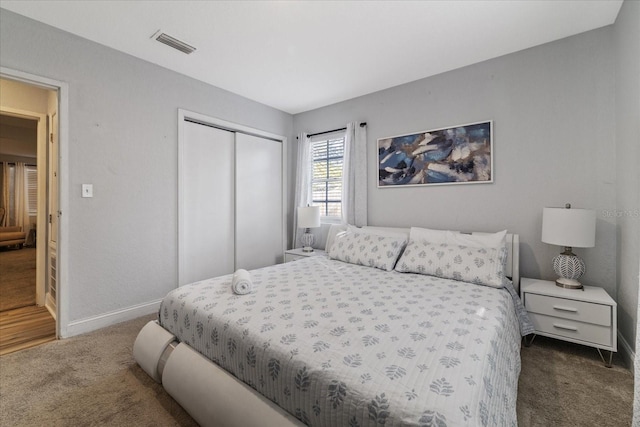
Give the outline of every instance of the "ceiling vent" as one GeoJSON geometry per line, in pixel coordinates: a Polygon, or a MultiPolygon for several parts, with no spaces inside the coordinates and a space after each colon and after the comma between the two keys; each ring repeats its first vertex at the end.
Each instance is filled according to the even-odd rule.
{"type": "Polygon", "coordinates": [[[190,54],[196,50],[196,48],[169,35],[158,30],[152,37],[156,40],[164,44],[182,52],[186,54],[190,54]]]}

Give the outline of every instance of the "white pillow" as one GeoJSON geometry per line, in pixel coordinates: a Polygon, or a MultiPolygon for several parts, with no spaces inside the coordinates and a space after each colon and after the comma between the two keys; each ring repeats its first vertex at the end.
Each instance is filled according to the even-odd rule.
{"type": "Polygon", "coordinates": [[[429,242],[410,241],[396,265],[395,271],[429,275],[498,288],[504,287],[504,262],[503,258],[507,253],[501,249],[493,248],[481,248],[444,244],[436,244],[429,242]]]}
{"type": "Polygon", "coordinates": [[[328,233],[325,246],[325,250],[327,253],[331,250],[330,249],[333,244],[336,235],[341,232],[345,232],[347,230],[347,226],[346,225],[336,224],[331,224],[328,233]]]}
{"type": "Polygon", "coordinates": [[[448,231],[446,233],[446,239],[445,244],[465,246],[476,248],[487,248],[502,249],[506,244],[506,239],[507,229],[496,233],[481,233],[465,234],[448,231]]]}
{"type": "Polygon", "coordinates": [[[347,225],[347,231],[357,231],[362,233],[375,235],[380,236],[400,237],[409,240],[409,233],[403,229],[396,229],[388,227],[383,227],[365,226],[361,228],[351,225],[347,225]]]}
{"type": "Polygon", "coordinates": [[[425,228],[411,227],[409,236],[411,241],[418,241],[436,243],[438,244],[443,243],[447,243],[447,237],[448,233],[460,233],[455,231],[441,230],[431,229],[425,228]]]}
{"type": "Polygon", "coordinates": [[[331,224],[327,236],[325,247],[325,250],[328,254],[337,234],[348,230],[353,231],[358,231],[363,233],[372,234],[383,236],[400,237],[408,238],[408,232],[406,232],[402,229],[394,230],[389,228],[369,227],[358,228],[352,225],[335,224],[331,224]]]}
{"type": "Polygon", "coordinates": [[[379,268],[386,271],[392,271],[401,252],[404,248],[407,241],[405,237],[383,236],[367,233],[355,228],[345,232],[336,234],[332,245],[329,250],[328,254],[330,258],[354,264],[379,268]]]}

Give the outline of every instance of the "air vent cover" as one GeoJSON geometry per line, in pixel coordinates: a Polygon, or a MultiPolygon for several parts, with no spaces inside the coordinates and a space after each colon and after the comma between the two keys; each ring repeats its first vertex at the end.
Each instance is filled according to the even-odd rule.
{"type": "Polygon", "coordinates": [[[164,44],[180,51],[186,54],[190,54],[196,50],[196,48],[169,35],[158,30],[152,37],[156,40],[164,44]]]}

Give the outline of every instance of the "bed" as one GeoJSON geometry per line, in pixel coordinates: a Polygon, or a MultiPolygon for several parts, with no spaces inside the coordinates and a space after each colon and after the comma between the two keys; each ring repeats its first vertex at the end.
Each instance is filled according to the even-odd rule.
{"type": "Polygon", "coordinates": [[[455,245],[436,240],[452,237],[417,230],[369,228],[341,230],[333,227],[327,242],[328,256],[318,256],[250,271],[255,291],[247,295],[235,295],[231,289],[232,275],[213,278],[178,288],[163,298],[157,321],[149,322],[140,332],[134,345],[134,357],[141,367],[203,426],[402,426],[515,426],[521,337],[532,331],[513,285],[518,286],[518,236],[504,233],[496,248],[476,248],[468,245],[469,235],[459,235],[455,245]],[[485,274],[493,256],[501,265],[492,270],[509,277],[511,281],[485,274]],[[481,260],[483,275],[463,270],[475,270],[481,260]],[[465,254],[470,254],[473,266],[466,265],[465,254]]]}

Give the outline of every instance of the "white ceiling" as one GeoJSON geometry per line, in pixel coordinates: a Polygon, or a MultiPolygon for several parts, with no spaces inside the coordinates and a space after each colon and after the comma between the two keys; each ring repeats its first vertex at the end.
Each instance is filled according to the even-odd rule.
{"type": "Polygon", "coordinates": [[[587,0],[397,1],[52,1],[21,1],[1,0],[0,7],[7,9],[292,114],[299,113],[479,62],[614,23],[623,0],[587,0]],[[159,29],[197,48],[196,52],[187,56],[150,38],[159,29]]]}

